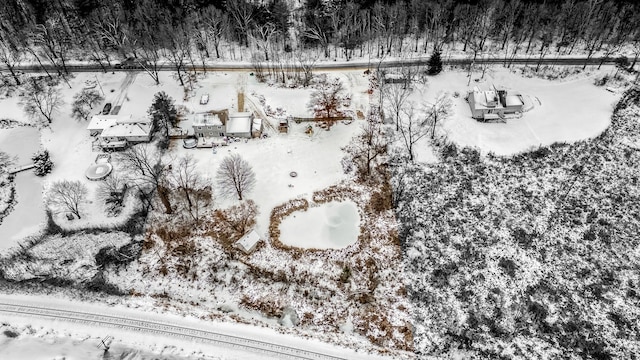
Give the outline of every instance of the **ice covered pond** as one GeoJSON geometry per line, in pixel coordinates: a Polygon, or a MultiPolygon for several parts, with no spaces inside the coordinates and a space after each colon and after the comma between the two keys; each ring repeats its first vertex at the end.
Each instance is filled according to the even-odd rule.
{"type": "Polygon", "coordinates": [[[359,234],[360,218],[356,204],[350,201],[343,202],[332,202],[309,208],[306,212],[294,212],[280,223],[280,240],[283,244],[294,247],[322,249],[337,249],[344,248],[356,242],[359,234]]]}

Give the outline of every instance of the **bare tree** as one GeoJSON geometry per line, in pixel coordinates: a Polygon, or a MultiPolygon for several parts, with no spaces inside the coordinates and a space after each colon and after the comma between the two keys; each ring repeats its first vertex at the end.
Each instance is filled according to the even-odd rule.
{"type": "Polygon", "coordinates": [[[383,88],[383,102],[387,106],[384,106],[389,113],[393,114],[396,127],[396,131],[398,131],[400,127],[399,121],[402,110],[411,92],[408,88],[400,84],[389,84],[383,88]]]}
{"type": "Polygon", "coordinates": [[[274,36],[276,36],[278,32],[273,24],[268,23],[259,27],[250,33],[250,36],[256,44],[257,46],[263,53],[267,62],[269,61],[269,54],[272,46],[274,42],[274,36]]]}
{"type": "MultiPolygon", "coordinates": [[[[141,187],[151,187],[152,191],[157,191],[159,197],[165,209],[165,214],[171,214],[172,210],[166,178],[169,170],[169,163],[162,160],[159,154],[150,151],[146,144],[142,144],[131,147],[124,152],[120,153],[121,159],[131,175],[133,181],[138,182],[141,187]]],[[[145,195],[152,195],[149,193],[142,193],[145,195]]]]}
{"type": "Polygon", "coordinates": [[[348,155],[356,166],[358,170],[358,176],[363,180],[367,179],[371,176],[373,166],[376,160],[387,152],[387,138],[383,131],[381,124],[371,118],[362,126],[362,130],[355,140],[345,147],[343,149],[348,155]]]}
{"type": "Polygon", "coordinates": [[[240,34],[240,45],[244,45],[248,47],[249,43],[248,41],[251,24],[253,23],[254,11],[252,4],[244,0],[228,1],[227,4],[227,9],[235,23],[240,34]]]}
{"type": "Polygon", "coordinates": [[[124,202],[125,196],[128,186],[125,178],[114,171],[106,178],[101,181],[96,192],[96,197],[103,202],[106,207],[108,214],[116,216],[119,214],[124,206],[124,202]]]}
{"type": "Polygon", "coordinates": [[[330,36],[323,26],[316,21],[303,32],[303,36],[314,40],[318,41],[323,50],[325,59],[330,56],[329,46],[330,42],[330,36]]]}
{"type": "Polygon", "coordinates": [[[321,117],[324,115],[327,119],[336,116],[340,116],[340,108],[342,104],[341,97],[344,91],[344,88],[342,83],[337,77],[330,82],[325,74],[322,74],[317,84],[316,91],[312,92],[310,101],[308,105],[309,109],[315,113],[317,117],[321,117]]]}
{"type": "Polygon", "coordinates": [[[15,69],[20,63],[24,59],[25,51],[20,41],[14,38],[20,35],[16,34],[7,34],[3,32],[0,32],[0,60],[7,68],[13,77],[17,85],[21,85],[20,79],[15,69]]]}
{"type": "Polygon", "coordinates": [[[200,24],[199,29],[196,34],[196,43],[204,53],[204,54],[208,59],[210,57],[209,50],[209,44],[213,45],[213,48],[218,59],[220,58],[220,44],[224,35],[229,27],[229,20],[226,13],[219,9],[213,6],[208,6],[207,8],[203,9],[199,15],[200,24]]]}
{"type": "Polygon", "coordinates": [[[178,159],[169,176],[169,180],[173,188],[177,189],[182,199],[184,199],[187,211],[193,220],[197,223],[199,223],[203,208],[209,205],[212,199],[211,188],[208,180],[203,177],[203,175],[196,170],[196,162],[192,155],[188,155],[178,159]]]}
{"type": "Polygon", "coordinates": [[[169,62],[173,65],[177,73],[181,86],[184,86],[184,82],[182,73],[186,71],[185,65],[186,58],[190,55],[191,49],[190,33],[191,31],[187,24],[183,24],[178,28],[172,28],[167,20],[166,28],[164,31],[168,37],[167,41],[168,43],[167,49],[169,62]]]}
{"type": "Polygon", "coordinates": [[[431,129],[431,138],[433,139],[435,136],[436,128],[442,125],[442,122],[448,118],[452,113],[452,103],[449,94],[445,93],[438,96],[434,102],[426,105],[426,120],[423,122],[431,129]]]}
{"type": "Polygon", "coordinates": [[[86,199],[88,192],[87,187],[79,181],[61,180],[63,181],[54,182],[47,192],[46,198],[46,202],[49,207],[61,212],[69,211],[79,219],[81,219],[80,207],[86,199]]]}
{"type": "Polygon", "coordinates": [[[260,53],[254,53],[251,57],[251,62],[256,78],[259,82],[264,82],[266,78],[265,69],[264,59],[260,53]]]}
{"type": "Polygon", "coordinates": [[[36,121],[41,120],[45,120],[51,125],[53,115],[64,103],[60,93],[56,86],[51,85],[42,80],[36,80],[36,78],[31,78],[31,80],[25,84],[25,95],[21,102],[23,109],[29,118],[36,121]]]}
{"type": "Polygon", "coordinates": [[[400,124],[399,132],[409,156],[410,161],[413,161],[415,157],[413,149],[415,144],[429,133],[429,127],[425,125],[423,121],[417,116],[413,102],[408,104],[401,109],[402,113],[400,124]]]}
{"type": "Polygon", "coordinates": [[[84,89],[73,97],[74,100],[72,104],[72,116],[77,120],[87,120],[94,106],[104,100],[104,98],[97,90],[93,89],[84,89]]]}
{"type": "Polygon", "coordinates": [[[243,194],[244,194],[252,189],[256,182],[255,175],[249,163],[238,154],[234,154],[226,157],[222,162],[216,176],[217,182],[222,192],[222,196],[230,196],[235,192],[239,200],[243,200],[243,194]]]}
{"type": "Polygon", "coordinates": [[[313,58],[309,56],[302,55],[302,53],[298,53],[297,58],[299,68],[301,68],[303,73],[302,84],[305,88],[309,86],[313,77],[313,72],[316,66],[317,59],[313,58]]]}

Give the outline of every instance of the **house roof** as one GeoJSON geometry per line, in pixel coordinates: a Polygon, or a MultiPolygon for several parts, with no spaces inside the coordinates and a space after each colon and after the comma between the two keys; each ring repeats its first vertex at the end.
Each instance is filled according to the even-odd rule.
{"type": "Polygon", "coordinates": [[[252,230],[248,233],[247,233],[240,238],[236,243],[242,250],[246,252],[250,252],[256,245],[260,240],[260,236],[258,234],[255,230],[252,230]]]}
{"type": "Polygon", "coordinates": [[[122,124],[116,124],[106,129],[104,129],[100,135],[102,137],[145,137],[149,136],[151,132],[151,128],[150,124],[144,123],[126,123],[122,124]]]}
{"type": "Polygon", "coordinates": [[[505,98],[506,107],[507,106],[520,106],[524,105],[524,104],[520,96],[518,95],[507,95],[505,98]]]}
{"type": "MultiPolygon", "coordinates": [[[[118,115],[94,115],[91,119],[89,124],[87,127],[88,130],[103,130],[116,124],[118,118],[123,117],[118,115]]],[[[131,116],[129,114],[129,119],[131,116]]]]}
{"type": "Polygon", "coordinates": [[[252,113],[248,112],[244,112],[242,113],[238,113],[230,114],[226,128],[226,132],[231,134],[244,133],[251,133],[251,126],[253,119],[252,113]]]}
{"type": "Polygon", "coordinates": [[[217,114],[207,113],[196,113],[194,115],[192,125],[195,126],[222,126],[223,124],[220,118],[217,114]]]}
{"type": "Polygon", "coordinates": [[[261,128],[262,124],[262,119],[260,118],[254,118],[253,121],[253,128],[259,130],[261,128]]]}
{"type": "Polygon", "coordinates": [[[485,91],[481,91],[475,86],[472,92],[470,92],[474,95],[469,97],[469,102],[474,109],[495,109],[503,107],[498,98],[496,92],[492,90],[485,91]],[[489,101],[495,101],[497,105],[493,106],[487,106],[489,101]],[[470,100],[473,99],[473,101],[470,100]]]}
{"type": "Polygon", "coordinates": [[[126,115],[94,115],[91,119],[87,129],[91,131],[94,130],[104,130],[117,124],[144,123],[148,124],[152,121],[149,118],[145,117],[133,119],[131,114],[126,115]]]}

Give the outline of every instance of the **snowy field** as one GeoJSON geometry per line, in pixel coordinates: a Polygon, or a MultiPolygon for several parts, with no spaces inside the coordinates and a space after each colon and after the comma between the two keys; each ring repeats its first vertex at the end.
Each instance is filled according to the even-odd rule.
{"type": "MultiPolygon", "coordinates": [[[[448,71],[434,77],[429,77],[427,84],[416,84],[409,100],[418,104],[433,101],[438,94],[445,93],[452,95],[456,92],[460,94],[458,98],[452,98],[454,106],[454,113],[443,125],[445,132],[450,140],[462,146],[478,147],[483,153],[493,152],[498,155],[510,155],[558,142],[571,142],[594,137],[604,131],[609,124],[614,103],[619,99],[619,95],[606,91],[604,87],[596,87],[593,83],[595,76],[612,72],[611,67],[603,66],[602,71],[593,70],[589,73],[581,74],[567,81],[557,80],[553,81],[536,78],[527,78],[501,67],[489,68],[483,80],[477,71],[472,74],[471,84],[467,86],[469,80],[465,71],[448,71]],[[467,92],[476,86],[482,90],[487,90],[493,85],[505,87],[509,91],[518,92],[533,99],[535,107],[520,118],[509,119],[506,123],[482,123],[471,118],[471,111],[465,99],[467,92]]],[[[418,142],[417,157],[418,161],[427,162],[434,160],[426,140],[418,142]]]]}
{"type": "Polygon", "coordinates": [[[352,202],[332,202],[313,207],[304,212],[296,212],[284,219],[280,226],[281,231],[280,240],[286,245],[301,248],[330,249],[338,249],[346,247],[356,242],[359,232],[360,217],[358,213],[357,206],[352,202]]]}
{"type": "MultiPolygon", "coordinates": [[[[194,238],[199,248],[197,257],[187,259],[194,264],[190,280],[175,273],[159,276],[159,252],[149,252],[124,270],[106,274],[107,278],[122,289],[145,297],[129,297],[128,304],[154,311],[160,306],[169,311],[207,316],[222,308],[232,314],[218,315],[225,319],[278,328],[291,326],[290,320],[283,325],[276,316],[264,316],[264,306],[291,306],[302,316],[310,315],[303,333],[346,344],[396,344],[408,333],[410,308],[402,286],[399,255],[392,236],[395,221],[391,215],[363,216],[371,192],[360,190],[358,202],[326,203],[286,216],[280,226],[282,243],[293,247],[327,249],[321,252],[293,255],[268,244],[243,261],[230,261],[222,247],[210,245],[211,238],[194,238]],[[376,237],[371,243],[355,242],[363,225],[376,237]],[[367,292],[375,292],[376,310],[357,305],[368,301],[367,292]],[[271,281],[260,272],[285,277],[286,281],[271,281]],[[378,325],[388,321],[391,335],[384,334],[378,325]]],[[[64,84],[59,86],[67,103],[48,128],[40,130],[42,145],[50,151],[54,165],[53,172],[41,180],[28,172],[19,176],[30,176],[40,182],[31,190],[18,187],[18,196],[28,214],[15,211],[2,224],[12,228],[10,238],[0,224],[4,250],[15,244],[18,237],[38,231],[33,227],[44,219],[40,187],[45,189],[57,180],[79,180],[89,188],[89,196],[83,207],[84,219],[69,221],[59,213],[55,219],[64,229],[115,223],[119,218],[108,218],[95,195],[98,183],[85,179],[85,170],[93,164],[99,152],[94,151],[85,123],[71,119],[70,100],[87,79],[98,79],[107,96],[103,104],[96,105],[96,112],[107,102],[121,103],[120,113],[144,118],[156,92],[164,91],[171,96],[182,114],[212,110],[235,109],[237,89],[245,88],[245,106],[265,118],[267,138],[243,140],[215,149],[183,149],[181,140],[173,140],[165,156],[168,161],[192,155],[200,172],[213,183],[222,158],[230,154],[238,154],[250,164],[256,175],[256,186],[244,196],[257,204],[256,231],[268,240],[271,209],[294,199],[311,200],[314,193],[337,184],[353,184],[342,168],[341,160],[346,154],[340,149],[352,142],[363,121],[357,120],[349,124],[338,122],[328,131],[313,125],[311,134],[305,133],[308,123],[291,123],[288,134],[280,134],[272,128],[280,116],[312,117],[308,107],[311,89],[290,89],[258,83],[245,72],[219,72],[200,75],[192,90],[184,91],[171,72],[161,72],[159,86],[146,74],[107,73],[103,74],[79,73],[70,81],[72,89],[64,84]],[[199,99],[206,93],[210,98],[208,105],[199,105],[199,99]],[[27,194],[35,196],[27,202],[27,194]]],[[[428,79],[426,84],[415,83],[411,100],[421,105],[443,92],[461,94],[454,101],[453,116],[445,122],[443,128],[450,140],[462,145],[475,146],[486,152],[507,155],[559,141],[573,141],[596,136],[607,127],[615,95],[593,85],[593,79],[584,75],[570,81],[557,82],[523,77],[500,68],[488,70],[484,79],[468,87],[466,72],[450,71],[428,79]],[[509,119],[506,124],[484,124],[471,119],[468,105],[464,100],[467,90],[475,86],[487,89],[492,83],[537,99],[536,107],[518,119],[509,119]]],[[[102,246],[121,246],[128,240],[124,237],[108,244],[93,236],[86,249],[69,247],[58,238],[32,250],[44,259],[41,271],[51,273],[47,260],[55,258],[56,246],[65,247],[61,255],[70,259],[80,280],[96,273],[93,256],[102,246]]],[[[361,71],[337,72],[328,73],[341,79],[351,99],[350,111],[367,113],[371,98],[367,91],[370,81],[361,71]]],[[[417,159],[422,162],[438,161],[426,140],[418,144],[417,159]]],[[[223,197],[216,186],[213,208],[226,209],[239,203],[236,199],[223,197]]],[[[25,121],[15,98],[0,100],[16,120],[25,121]]],[[[113,157],[114,172],[126,172],[113,157]]],[[[33,151],[19,148],[29,156],[37,149],[37,141],[33,151]]],[[[71,270],[54,266],[53,271],[71,270]]],[[[37,133],[26,136],[37,140],[37,133]]],[[[63,348],[66,340],[58,340],[63,348]]]]}

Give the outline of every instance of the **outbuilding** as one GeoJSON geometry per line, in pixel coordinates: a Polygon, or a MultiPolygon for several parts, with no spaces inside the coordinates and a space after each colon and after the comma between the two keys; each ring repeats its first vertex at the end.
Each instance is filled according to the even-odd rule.
{"type": "Polygon", "coordinates": [[[251,230],[240,238],[235,244],[236,247],[240,249],[247,254],[252,253],[256,248],[258,244],[261,240],[259,234],[255,230],[251,230]]]}

